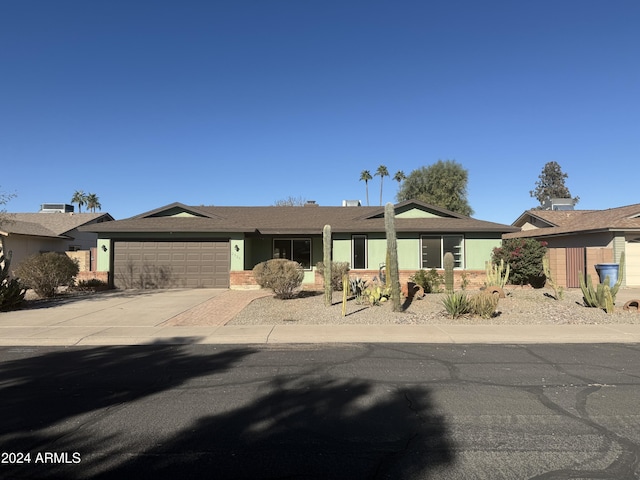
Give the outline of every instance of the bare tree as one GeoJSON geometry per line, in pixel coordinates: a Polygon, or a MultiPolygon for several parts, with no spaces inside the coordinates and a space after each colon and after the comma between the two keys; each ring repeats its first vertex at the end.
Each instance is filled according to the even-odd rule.
{"type": "Polygon", "coordinates": [[[4,207],[10,200],[16,196],[15,194],[9,194],[0,192],[0,206],[3,206],[0,210],[0,227],[4,224],[12,223],[11,215],[7,213],[6,209],[4,207]]]}
{"type": "Polygon", "coordinates": [[[308,201],[303,197],[296,197],[290,196],[288,197],[274,202],[274,206],[302,206],[308,201]]]}

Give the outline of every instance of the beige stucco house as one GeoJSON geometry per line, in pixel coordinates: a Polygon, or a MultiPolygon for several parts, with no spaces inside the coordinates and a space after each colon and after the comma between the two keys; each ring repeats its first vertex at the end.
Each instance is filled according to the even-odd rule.
{"type": "Polygon", "coordinates": [[[89,271],[98,269],[95,260],[95,249],[97,242],[97,234],[89,231],[79,231],[80,227],[109,222],[115,220],[107,213],[39,212],[37,213],[10,213],[2,215],[6,220],[0,224],[0,241],[5,253],[11,252],[12,256],[11,268],[15,268],[27,257],[33,254],[47,252],[56,252],[65,253],[81,262],[81,271],[89,271]],[[94,249],[93,262],[90,251],[94,249]]]}
{"type": "Polygon", "coordinates": [[[599,279],[594,265],[602,263],[618,263],[623,252],[625,253],[625,266],[623,274],[623,285],[636,287],[640,285],[640,203],[606,210],[529,210],[523,213],[512,225],[521,229],[520,231],[505,233],[502,238],[534,238],[546,242],[548,247],[552,274],[558,284],[570,288],[579,287],[579,273],[586,273],[591,275],[595,282],[599,279]]]}

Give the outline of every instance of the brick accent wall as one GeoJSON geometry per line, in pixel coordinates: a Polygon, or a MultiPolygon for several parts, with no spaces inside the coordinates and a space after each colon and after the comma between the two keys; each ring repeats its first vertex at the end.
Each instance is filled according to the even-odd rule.
{"type": "MultiPolygon", "coordinates": [[[[466,289],[477,289],[485,285],[486,271],[472,270],[454,270],[454,289],[461,289],[463,278],[467,281],[466,289]]],[[[349,276],[353,278],[358,277],[366,281],[370,281],[379,276],[379,270],[349,270],[349,276]]],[[[415,274],[416,270],[401,270],[399,273],[401,286],[409,282],[409,278],[415,274]]],[[[316,272],[315,279],[315,288],[319,290],[323,290],[323,277],[316,272]]],[[[439,274],[444,275],[444,270],[436,270],[439,274]]]]}
{"type": "MultiPolygon", "coordinates": [[[[454,289],[461,289],[464,274],[467,283],[466,289],[478,289],[484,286],[486,275],[485,270],[468,270],[464,271],[454,270],[454,289]]],[[[251,270],[243,271],[230,271],[230,289],[249,289],[260,288],[256,283],[251,270]]],[[[375,277],[379,276],[378,270],[350,270],[349,274],[351,278],[359,277],[370,282],[375,277]]],[[[323,277],[316,271],[314,283],[307,283],[302,285],[303,290],[323,290],[323,277]]],[[[400,279],[401,285],[406,284],[411,276],[415,273],[415,270],[400,270],[400,279]]],[[[440,274],[444,275],[444,270],[437,270],[440,274]]]]}
{"type": "Polygon", "coordinates": [[[614,263],[613,248],[587,248],[586,255],[586,264],[587,272],[590,276],[594,285],[599,283],[599,276],[595,268],[595,264],[606,263],[614,263]]]}
{"type": "Polygon", "coordinates": [[[76,277],[75,276],[76,281],[86,281],[94,279],[100,280],[108,284],[109,276],[109,272],[103,271],[80,271],[76,277]]]}
{"type": "Polygon", "coordinates": [[[256,282],[254,278],[252,270],[247,270],[243,271],[230,271],[230,289],[259,289],[260,287],[256,282]]]}
{"type": "Polygon", "coordinates": [[[547,250],[547,256],[549,259],[549,266],[553,280],[555,284],[566,288],[567,284],[567,263],[566,249],[562,248],[551,248],[547,250]]]}

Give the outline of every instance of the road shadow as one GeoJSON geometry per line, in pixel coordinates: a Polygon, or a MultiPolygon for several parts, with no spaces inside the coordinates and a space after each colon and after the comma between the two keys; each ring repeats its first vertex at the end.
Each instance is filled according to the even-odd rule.
{"type": "Polygon", "coordinates": [[[164,345],[160,343],[140,346],[94,347],[74,347],[63,350],[39,348],[30,350],[43,350],[44,354],[32,356],[28,347],[7,348],[0,351],[0,419],[0,451],[30,451],[50,441],[50,436],[44,430],[69,418],[117,405],[125,404],[156,393],[176,387],[191,379],[228,369],[241,359],[255,352],[252,348],[237,348],[206,356],[194,354],[189,345],[164,345]],[[20,355],[22,350],[28,355],[24,358],[9,358],[20,355]]]}
{"type": "Polygon", "coordinates": [[[160,446],[93,478],[102,479],[136,478],[140,479],[191,478],[242,479],[399,479],[422,478],[432,469],[452,464],[454,456],[444,419],[434,413],[429,391],[421,387],[404,388],[382,395],[373,383],[358,380],[318,379],[300,379],[277,377],[271,383],[268,393],[248,404],[225,414],[203,417],[160,446]]]}
{"type": "MultiPolygon", "coordinates": [[[[211,405],[199,405],[207,414],[197,416],[158,442],[146,438],[139,450],[131,450],[131,443],[123,435],[137,435],[134,425],[92,436],[68,423],[89,421],[81,414],[104,411],[110,421],[119,421],[113,412],[150,395],[179,386],[194,378],[238,367],[247,356],[257,353],[255,349],[228,347],[210,355],[196,355],[189,346],[150,345],[139,347],[82,348],[47,352],[39,356],[6,361],[0,364],[1,425],[0,446],[1,450],[26,451],[82,452],[82,462],[8,467],[2,470],[9,478],[122,479],[206,478],[227,479],[400,479],[425,478],[429,471],[454,463],[454,453],[444,418],[435,412],[429,389],[416,385],[396,387],[367,380],[336,378],[311,369],[288,375],[277,375],[265,381],[255,394],[229,409],[216,407],[224,388],[200,398],[211,405]],[[66,419],[73,419],[58,429],[58,425],[66,419]]],[[[189,404],[157,404],[164,413],[174,408],[189,408],[189,404]]],[[[224,378],[232,385],[247,375],[240,370],[238,380],[229,371],[224,378]]],[[[251,361],[260,364],[260,357],[251,361]]]]}

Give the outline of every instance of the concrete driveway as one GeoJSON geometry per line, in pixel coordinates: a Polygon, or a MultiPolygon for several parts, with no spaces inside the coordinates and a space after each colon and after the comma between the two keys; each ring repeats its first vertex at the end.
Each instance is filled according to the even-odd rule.
{"type": "Polygon", "coordinates": [[[184,337],[184,342],[191,343],[198,337],[207,337],[230,320],[252,300],[268,293],[263,291],[238,291],[223,289],[173,289],[171,290],[111,291],[85,296],[69,297],[33,305],[28,309],[0,313],[0,345],[26,345],[133,344],[148,343],[150,339],[169,339],[173,337],[184,337]]]}
{"type": "MultiPolygon", "coordinates": [[[[38,346],[189,344],[202,343],[217,344],[350,343],[465,343],[640,343],[640,324],[580,325],[316,325],[225,325],[252,300],[271,293],[263,290],[242,291],[219,289],[176,289],[172,290],[116,291],[43,303],[27,310],[0,313],[0,346],[38,346]]],[[[617,296],[622,303],[625,297],[639,298],[638,290],[628,289],[617,296]]]]}

